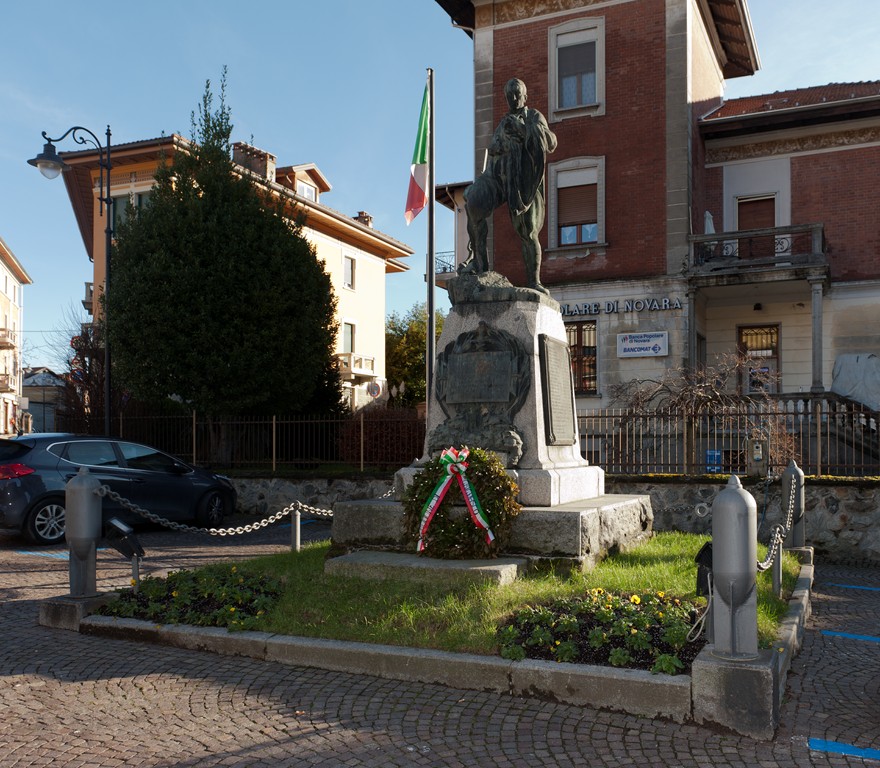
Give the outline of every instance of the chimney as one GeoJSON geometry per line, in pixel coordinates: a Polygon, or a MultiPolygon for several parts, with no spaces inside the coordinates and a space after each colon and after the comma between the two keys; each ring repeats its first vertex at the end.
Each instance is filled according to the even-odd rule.
{"type": "Polygon", "coordinates": [[[274,182],[276,178],[276,157],[271,154],[243,142],[236,142],[233,146],[233,162],[249,170],[266,181],[274,182]]]}
{"type": "Polygon", "coordinates": [[[373,227],[373,218],[370,214],[365,211],[360,211],[355,218],[358,222],[372,229],[373,227]]]}

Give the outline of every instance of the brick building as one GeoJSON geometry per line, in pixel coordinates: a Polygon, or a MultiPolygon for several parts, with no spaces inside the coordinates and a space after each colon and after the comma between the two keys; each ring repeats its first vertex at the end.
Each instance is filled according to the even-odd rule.
{"type": "MultiPolygon", "coordinates": [[[[831,388],[835,362],[842,354],[875,351],[880,285],[880,229],[874,180],[880,163],[880,82],[830,85],[727,101],[723,97],[726,79],[752,75],[760,65],[746,0],[436,0],[474,42],[476,169],[480,169],[493,131],[507,108],[502,89],[509,78],[520,77],[529,89],[528,104],[544,113],[559,142],[547,161],[542,280],[561,305],[570,338],[579,408],[608,406],[611,385],[713,360],[739,349],[750,351],[779,393],[822,392],[831,388]]],[[[504,207],[494,214],[490,235],[496,270],[523,285],[524,273],[519,243],[504,207]]],[[[451,185],[437,198],[450,204],[462,185],[451,185]]],[[[739,384],[746,391],[757,383],[747,374],[739,384]]]]}

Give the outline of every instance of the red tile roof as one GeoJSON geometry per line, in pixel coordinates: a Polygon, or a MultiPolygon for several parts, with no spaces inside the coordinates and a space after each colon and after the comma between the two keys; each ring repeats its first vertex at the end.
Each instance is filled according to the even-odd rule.
{"type": "Polygon", "coordinates": [[[719,108],[704,119],[709,120],[764,113],[780,110],[813,106],[876,96],[880,96],[880,81],[852,83],[834,83],[826,85],[776,92],[772,94],[751,96],[727,101],[719,108]]]}

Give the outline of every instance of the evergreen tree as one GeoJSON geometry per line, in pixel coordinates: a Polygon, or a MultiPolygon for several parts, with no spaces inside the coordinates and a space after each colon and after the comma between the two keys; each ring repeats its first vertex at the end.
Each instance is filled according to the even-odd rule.
{"type": "Polygon", "coordinates": [[[139,399],[154,401],[176,395],[197,411],[208,414],[328,413],[340,409],[341,388],[334,357],[336,301],[329,278],[301,230],[302,223],[246,175],[237,175],[230,158],[232,122],[225,98],[225,70],[216,111],[209,80],[193,123],[194,142],[159,169],[149,205],[131,214],[119,229],[112,257],[112,282],[107,301],[109,334],[112,346],[115,382],[139,399]]]}

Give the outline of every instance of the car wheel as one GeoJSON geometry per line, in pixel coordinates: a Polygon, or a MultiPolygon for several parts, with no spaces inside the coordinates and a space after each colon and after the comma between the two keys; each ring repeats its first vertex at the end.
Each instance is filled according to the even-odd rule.
{"type": "Polygon", "coordinates": [[[199,525],[206,528],[210,528],[215,527],[220,524],[223,518],[228,512],[228,504],[225,495],[218,491],[210,491],[200,500],[197,512],[196,519],[199,525]]]}
{"type": "Polygon", "coordinates": [[[50,545],[62,542],[65,536],[65,509],[63,500],[59,498],[49,498],[40,502],[33,507],[27,518],[24,532],[30,541],[37,544],[50,545]]]}

